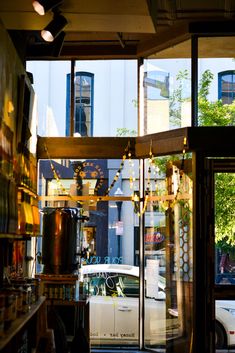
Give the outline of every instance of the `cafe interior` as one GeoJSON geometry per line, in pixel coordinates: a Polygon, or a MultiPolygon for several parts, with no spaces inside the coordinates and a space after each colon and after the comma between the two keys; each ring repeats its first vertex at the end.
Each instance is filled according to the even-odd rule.
{"type": "Polygon", "coordinates": [[[235,351],[235,235],[234,209],[235,203],[235,107],[235,3],[231,0],[119,0],[37,0],[0,2],[0,280],[0,353],[98,353],[109,352],[210,353],[235,351]],[[125,81],[119,91],[119,62],[125,67],[125,81]],[[55,122],[51,117],[59,115],[58,124],[66,127],[66,132],[57,133],[55,122]],[[131,99],[131,85],[135,86],[136,97],[131,99]],[[131,108],[126,112],[124,101],[131,101],[131,108]],[[61,103],[66,107],[64,115],[60,114],[61,103]],[[40,94],[47,99],[40,107],[40,94]],[[54,99],[54,106],[48,104],[50,98],[54,99]],[[111,106],[108,113],[102,106],[111,106]],[[52,70],[46,72],[44,64],[52,70]],[[112,81],[115,89],[108,84],[112,81]]]}

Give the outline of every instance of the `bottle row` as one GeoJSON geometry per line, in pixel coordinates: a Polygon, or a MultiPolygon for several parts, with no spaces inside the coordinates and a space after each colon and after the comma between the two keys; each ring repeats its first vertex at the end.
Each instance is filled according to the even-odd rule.
{"type": "Polygon", "coordinates": [[[40,231],[40,215],[39,211],[37,198],[34,197],[28,194],[21,190],[21,191],[18,192],[18,234],[25,235],[32,235],[34,236],[39,235],[40,231]]]}
{"type": "Polygon", "coordinates": [[[0,174],[0,233],[3,234],[38,235],[40,232],[40,216],[38,206],[38,202],[37,198],[26,193],[22,190],[19,190],[14,180],[9,178],[2,174],[0,174]]]}
{"type": "Polygon", "coordinates": [[[20,146],[16,157],[14,157],[13,148],[13,133],[9,127],[2,121],[0,121],[0,173],[10,178],[14,178],[17,184],[23,185],[27,187],[31,190],[36,193],[37,189],[37,161],[33,154],[29,152],[28,148],[25,146],[20,146]]]}
{"type": "Polygon", "coordinates": [[[13,133],[9,127],[2,121],[0,121],[0,172],[6,175],[11,176],[13,175],[13,133]]]}
{"type": "Polygon", "coordinates": [[[34,156],[25,148],[24,148],[23,152],[18,155],[17,167],[16,170],[17,170],[15,178],[17,180],[17,184],[21,185],[26,187],[36,194],[37,192],[37,162],[34,156]]]}

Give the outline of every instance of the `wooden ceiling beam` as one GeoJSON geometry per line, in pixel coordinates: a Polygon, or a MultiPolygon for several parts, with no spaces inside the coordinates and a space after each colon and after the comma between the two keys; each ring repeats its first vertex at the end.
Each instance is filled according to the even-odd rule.
{"type": "MultiPolygon", "coordinates": [[[[99,60],[112,59],[137,59],[136,52],[136,46],[126,46],[123,48],[119,45],[90,45],[92,46],[82,45],[72,46],[65,45],[61,50],[59,56],[59,60],[84,60],[95,59],[99,60]]],[[[32,45],[26,49],[25,60],[48,60],[52,57],[56,58],[57,56],[53,46],[45,45],[32,45]]]]}
{"type": "Polygon", "coordinates": [[[136,137],[135,148],[135,152],[136,158],[149,158],[150,149],[154,156],[158,156],[170,154],[174,154],[181,153],[184,147],[184,138],[188,136],[188,128],[179,128],[181,129],[176,129],[164,132],[157,133],[138,137],[136,137]]]}
{"type": "Polygon", "coordinates": [[[140,57],[146,57],[150,55],[176,45],[177,44],[191,38],[191,34],[189,32],[189,25],[186,23],[181,23],[183,24],[173,26],[173,27],[168,28],[160,33],[154,38],[150,40],[146,40],[145,42],[142,42],[137,45],[137,56],[140,57]]]}
{"type": "Polygon", "coordinates": [[[134,158],[135,144],[135,138],[131,137],[61,137],[39,137],[37,144],[37,159],[86,159],[90,158],[99,159],[121,159],[128,145],[129,145],[134,158]]]}
{"type": "Polygon", "coordinates": [[[187,127],[143,136],[133,137],[54,137],[38,137],[37,148],[37,159],[122,159],[126,149],[129,145],[132,154],[132,158],[138,159],[149,158],[150,150],[155,157],[160,156],[183,153],[183,149],[187,152],[193,151],[205,154],[209,156],[234,156],[234,141],[235,127],[227,126],[225,127],[187,127]]]}
{"type": "Polygon", "coordinates": [[[136,45],[127,45],[123,48],[120,44],[116,45],[92,45],[88,46],[86,45],[70,46],[66,44],[61,51],[60,57],[65,58],[73,58],[78,60],[81,59],[85,59],[87,60],[96,58],[97,59],[137,59],[136,52],[136,45]]]}

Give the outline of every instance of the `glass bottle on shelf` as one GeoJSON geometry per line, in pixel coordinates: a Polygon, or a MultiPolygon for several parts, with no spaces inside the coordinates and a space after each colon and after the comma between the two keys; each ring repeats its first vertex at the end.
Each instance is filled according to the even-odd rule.
{"type": "Polygon", "coordinates": [[[33,233],[33,217],[31,205],[31,200],[30,202],[31,196],[25,193],[24,200],[24,205],[26,216],[26,234],[28,235],[32,235],[33,233]]]}
{"type": "Polygon", "coordinates": [[[14,180],[9,180],[8,183],[8,221],[7,232],[10,234],[15,234],[17,231],[17,224],[18,220],[17,209],[17,192],[16,185],[14,180]]]}
{"type": "Polygon", "coordinates": [[[38,206],[37,201],[37,199],[32,197],[31,200],[31,204],[33,219],[33,235],[35,235],[35,236],[40,234],[40,215],[38,206]]]}
{"type": "Polygon", "coordinates": [[[24,195],[23,191],[19,191],[18,194],[18,234],[24,235],[25,233],[26,235],[26,216],[24,204],[24,195]]]}

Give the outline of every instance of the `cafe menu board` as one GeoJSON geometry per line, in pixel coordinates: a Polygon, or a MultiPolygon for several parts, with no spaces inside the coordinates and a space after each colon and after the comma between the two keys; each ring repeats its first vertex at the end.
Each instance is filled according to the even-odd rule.
{"type": "Polygon", "coordinates": [[[146,297],[158,299],[158,290],[159,270],[159,260],[155,259],[147,259],[146,266],[146,297]]]}

